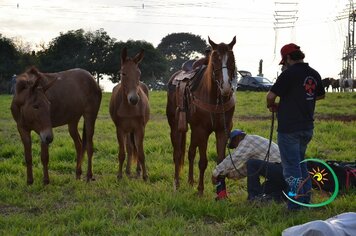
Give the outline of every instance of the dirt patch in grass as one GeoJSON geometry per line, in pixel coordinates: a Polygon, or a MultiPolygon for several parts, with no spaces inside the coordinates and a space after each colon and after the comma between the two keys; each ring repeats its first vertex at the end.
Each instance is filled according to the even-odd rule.
{"type": "Polygon", "coordinates": [[[15,206],[7,205],[0,205],[0,215],[5,215],[18,214],[24,211],[23,210],[23,209],[19,207],[15,206]]]}
{"type": "MultiPolygon", "coordinates": [[[[336,121],[349,122],[356,121],[356,115],[316,115],[315,118],[315,120],[336,121]]],[[[249,120],[266,120],[271,119],[271,116],[237,116],[237,119],[240,120],[246,121],[249,120]]]]}

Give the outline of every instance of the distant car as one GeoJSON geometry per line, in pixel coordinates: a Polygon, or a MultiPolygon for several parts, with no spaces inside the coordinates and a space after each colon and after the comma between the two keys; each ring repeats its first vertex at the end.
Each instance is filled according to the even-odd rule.
{"type": "Polygon", "coordinates": [[[237,90],[242,91],[269,91],[273,84],[271,81],[266,78],[258,76],[243,76],[237,83],[237,90]]]}

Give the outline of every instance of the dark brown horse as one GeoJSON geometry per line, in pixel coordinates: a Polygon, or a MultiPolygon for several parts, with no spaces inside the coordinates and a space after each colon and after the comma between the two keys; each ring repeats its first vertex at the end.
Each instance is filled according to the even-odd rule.
{"type": "Polygon", "coordinates": [[[140,176],[141,168],[144,181],[148,178],[146,168],[143,141],[144,139],[145,127],[149,119],[149,113],[148,90],[147,86],[140,81],[140,77],[141,73],[138,65],[141,61],[144,55],[144,51],[143,50],[133,58],[127,57],[127,50],[125,46],[121,53],[121,66],[120,75],[121,81],[118,85],[114,87],[110,103],[110,114],[112,119],[116,126],[116,131],[119,147],[119,151],[118,155],[119,163],[118,179],[122,179],[122,170],[125,157],[125,148],[128,158],[126,169],[126,173],[129,177],[131,174],[131,160],[137,161],[137,176],[140,176]]]}
{"type": "Polygon", "coordinates": [[[11,111],[14,118],[24,146],[25,155],[25,159],[27,167],[27,184],[33,184],[31,140],[31,131],[33,130],[40,135],[41,143],[41,159],[43,166],[43,180],[44,184],[49,184],[48,165],[49,158],[48,147],[53,139],[52,128],[68,124],[69,132],[75,144],[77,158],[76,171],[76,178],[80,178],[82,171],[81,167],[85,150],[87,151],[88,159],[87,181],[93,179],[92,167],[93,141],[94,127],[100,105],[102,94],[99,87],[90,73],[81,69],[74,69],[56,73],[41,73],[34,67],[17,77],[16,90],[11,106],[11,111]],[[83,140],[80,137],[78,130],[78,122],[82,116],[84,117],[83,140]]]}
{"type": "Polygon", "coordinates": [[[206,153],[209,135],[215,131],[217,155],[217,163],[221,162],[225,156],[225,148],[229,133],[232,127],[232,121],[235,105],[235,99],[232,87],[232,81],[235,75],[235,59],[232,49],[236,42],[235,36],[229,44],[222,43],[218,44],[209,39],[209,43],[212,49],[207,67],[199,84],[194,91],[185,89],[185,94],[182,94],[181,90],[177,82],[178,72],[173,75],[168,84],[168,98],[166,112],[171,131],[170,135],[173,148],[173,158],[175,165],[175,189],[179,188],[179,176],[184,163],[185,148],[186,142],[186,131],[180,122],[184,123],[185,119],[189,123],[191,130],[191,138],[188,155],[189,163],[189,170],[188,181],[192,186],[194,182],[193,171],[193,166],[197,147],[199,151],[200,158],[199,163],[199,171],[200,169],[198,190],[200,195],[204,192],[204,173],[207,167],[207,155],[206,153]],[[183,108],[178,104],[182,96],[186,97],[184,104],[186,104],[183,108]]]}

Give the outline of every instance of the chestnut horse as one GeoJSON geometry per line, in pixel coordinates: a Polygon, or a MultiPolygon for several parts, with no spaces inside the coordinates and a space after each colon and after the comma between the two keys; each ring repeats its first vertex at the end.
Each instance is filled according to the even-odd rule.
{"type": "Polygon", "coordinates": [[[186,112],[186,120],[189,124],[191,129],[191,137],[188,155],[189,165],[188,181],[192,186],[194,182],[193,171],[193,166],[197,147],[199,151],[200,158],[199,163],[199,168],[200,172],[199,177],[198,191],[201,196],[204,190],[204,173],[207,167],[207,155],[206,153],[209,135],[215,131],[217,155],[217,163],[221,162],[225,156],[225,149],[230,131],[232,127],[232,119],[235,107],[235,99],[232,84],[236,72],[234,55],[232,49],[236,42],[236,36],[232,41],[228,44],[223,43],[217,44],[208,38],[212,51],[210,55],[208,64],[200,83],[194,91],[188,89],[188,94],[179,94],[180,89],[175,80],[180,72],[175,72],[168,83],[168,98],[166,112],[171,131],[170,135],[173,148],[173,158],[175,165],[174,187],[175,191],[179,186],[179,175],[184,163],[186,136],[187,129],[181,129],[180,119],[180,115],[182,111],[186,112]],[[177,105],[181,95],[190,98],[185,100],[186,107],[183,109],[177,105]]]}
{"type": "Polygon", "coordinates": [[[49,158],[48,147],[53,139],[52,128],[68,124],[69,132],[74,142],[76,150],[76,176],[79,180],[82,172],[81,166],[85,149],[87,152],[88,160],[87,181],[92,180],[93,176],[92,172],[93,138],[95,123],[100,105],[102,94],[99,87],[90,73],[81,69],[75,69],[54,73],[41,73],[34,66],[24,73],[18,76],[16,81],[16,91],[11,104],[11,110],[13,117],[17,123],[17,128],[24,146],[25,158],[27,169],[27,184],[33,184],[31,140],[31,132],[32,130],[39,134],[41,142],[41,159],[43,167],[43,180],[44,184],[49,184],[48,165],[49,158]],[[82,116],[84,117],[83,140],[80,137],[78,130],[78,122],[82,116]]]}
{"type": "Polygon", "coordinates": [[[127,57],[127,49],[125,46],[121,53],[121,63],[120,78],[121,82],[113,88],[113,90],[110,102],[110,115],[116,127],[116,133],[119,146],[119,151],[118,155],[119,163],[118,179],[122,179],[122,170],[125,157],[125,148],[128,158],[126,169],[126,173],[129,177],[131,174],[131,160],[137,161],[137,177],[139,177],[142,168],[143,179],[147,180],[148,177],[146,168],[143,142],[145,130],[145,127],[149,119],[150,109],[149,111],[148,93],[148,89],[146,85],[140,81],[140,77],[141,73],[138,65],[141,61],[144,55],[144,51],[143,50],[133,58],[127,57]]]}

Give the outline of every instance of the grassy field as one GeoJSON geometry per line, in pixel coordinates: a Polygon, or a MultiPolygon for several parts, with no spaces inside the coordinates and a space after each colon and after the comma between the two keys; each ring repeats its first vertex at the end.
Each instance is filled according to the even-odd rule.
{"type": "MultiPolygon", "coordinates": [[[[0,95],[0,235],[280,235],[284,228],[318,219],[322,220],[341,213],[356,210],[356,191],[353,190],[346,194],[339,195],[335,201],[325,207],[314,209],[308,209],[293,213],[287,212],[284,204],[271,203],[261,206],[249,204],[246,200],[246,181],[227,181],[229,196],[228,201],[214,202],[215,190],[210,180],[215,161],[214,136],[210,137],[208,150],[209,164],[206,174],[204,196],[198,197],[196,187],[189,187],[187,180],[187,164],[182,173],[182,185],[179,191],[173,192],[173,172],[172,149],[169,138],[169,127],[165,116],[166,92],[150,92],[151,118],[146,128],[145,149],[149,178],[148,182],[138,179],[129,179],[125,176],[119,183],[116,178],[118,168],[117,157],[117,144],[114,126],[109,116],[108,107],[111,94],[105,92],[96,126],[94,141],[95,148],[93,166],[96,181],[88,183],[83,180],[75,180],[75,152],[73,144],[66,127],[54,128],[54,140],[50,147],[49,175],[51,183],[47,186],[42,185],[42,166],[39,155],[40,149],[38,136],[33,132],[33,157],[34,183],[31,187],[26,185],[26,172],[21,141],[9,109],[12,97],[8,95],[0,95]]],[[[356,150],[356,93],[329,93],[325,100],[318,102],[316,110],[315,135],[307,150],[307,156],[324,159],[355,160],[356,150]]],[[[265,107],[265,93],[238,92],[234,120],[234,127],[242,129],[250,133],[268,137],[270,128],[270,114],[265,107]]],[[[85,158],[83,169],[85,176],[87,163],[85,158]]],[[[197,181],[198,168],[196,164],[195,175],[197,181]]]]}

